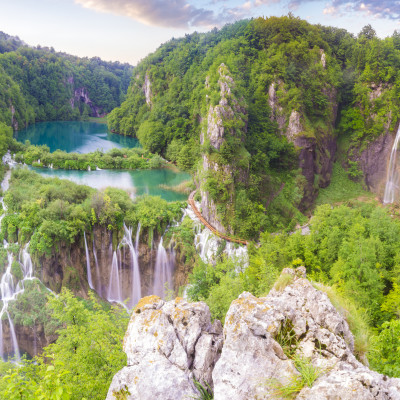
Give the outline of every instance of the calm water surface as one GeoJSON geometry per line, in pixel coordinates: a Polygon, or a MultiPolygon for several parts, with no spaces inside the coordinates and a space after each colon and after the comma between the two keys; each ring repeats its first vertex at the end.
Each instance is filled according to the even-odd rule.
{"type": "MultiPolygon", "coordinates": [[[[21,142],[28,140],[34,145],[48,145],[51,152],[59,149],[69,152],[86,153],[98,150],[106,151],[115,147],[120,148],[125,147],[130,148],[139,146],[137,139],[109,133],[106,124],[91,122],[63,122],[44,122],[31,125],[27,129],[15,132],[14,137],[21,142]]],[[[148,170],[106,170],[92,171],[58,170],[28,167],[43,176],[50,177],[58,177],[62,179],[67,179],[79,184],[84,184],[97,189],[103,189],[109,186],[127,190],[134,197],[145,194],[160,196],[168,201],[185,200],[187,195],[160,188],[159,185],[175,186],[186,180],[190,179],[190,175],[182,172],[175,172],[168,169],[148,170]]]]}
{"type": "Polygon", "coordinates": [[[139,146],[138,140],[134,138],[113,134],[109,131],[106,124],[91,122],[69,121],[59,121],[55,122],[43,122],[30,125],[27,129],[21,130],[14,133],[14,137],[21,142],[28,140],[35,145],[45,145],[49,146],[51,152],[59,149],[67,152],[86,153],[92,152],[96,150],[101,150],[105,152],[115,147],[119,148],[126,147],[130,148],[139,146]]]}
{"type": "Polygon", "coordinates": [[[109,186],[124,189],[131,193],[134,197],[145,194],[160,196],[168,201],[186,200],[188,195],[160,188],[159,185],[164,184],[170,186],[175,186],[186,180],[190,179],[190,175],[182,172],[175,172],[168,169],[144,170],[105,170],[87,171],[65,170],[56,170],[45,168],[28,167],[43,176],[48,177],[58,177],[62,179],[67,179],[79,184],[84,184],[97,189],[103,189],[109,186]]]}

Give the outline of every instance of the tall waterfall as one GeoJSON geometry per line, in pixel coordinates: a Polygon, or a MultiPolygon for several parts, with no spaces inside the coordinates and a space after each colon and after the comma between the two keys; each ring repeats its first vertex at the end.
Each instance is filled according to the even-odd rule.
{"type": "Polygon", "coordinates": [[[107,296],[107,300],[111,302],[115,302],[122,303],[123,300],[121,283],[119,269],[119,265],[117,253],[116,251],[113,252],[112,265],[110,275],[108,291],[107,296]]]}
{"type": "Polygon", "coordinates": [[[136,235],[135,240],[135,245],[133,244],[132,237],[132,228],[127,228],[124,223],[124,236],[121,242],[122,245],[126,245],[129,247],[131,258],[131,277],[132,281],[131,288],[131,296],[129,304],[131,308],[140,300],[141,296],[141,285],[139,264],[138,255],[138,250],[140,230],[140,223],[138,226],[136,235]]]}
{"type": "Polygon", "coordinates": [[[85,252],[86,254],[87,273],[88,282],[89,286],[92,290],[94,289],[92,279],[90,262],[88,246],[87,245],[86,235],[84,231],[85,252]]]}
{"type": "Polygon", "coordinates": [[[399,189],[399,173],[396,167],[397,161],[397,152],[398,146],[400,139],[400,126],[399,127],[395,139],[391,152],[388,170],[387,175],[386,188],[385,186],[384,198],[383,200],[384,204],[393,203],[395,200],[396,195],[399,189]]]}
{"type": "Polygon", "coordinates": [[[158,246],[155,266],[154,275],[153,294],[154,294],[163,298],[167,295],[167,290],[173,290],[173,285],[172,278],[175,266],[175,253],[173,249],[168,252],[163,245],[163,237],[162,237],[158,246]]]}

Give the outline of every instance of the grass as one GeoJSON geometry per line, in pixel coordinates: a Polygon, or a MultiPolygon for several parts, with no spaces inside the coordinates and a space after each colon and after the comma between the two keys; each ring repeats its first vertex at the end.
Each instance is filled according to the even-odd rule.
{"type": "Polygon", "coordinates": [[[340,162],[336,162],[333,166],[331,181],[330,185],[327,188],[318,190],[320,191],[315,203],[316,206],[324,204],[335,204],[344,202],[362,197],[369,199],[373,199],[375,195],[372,193],[365,190],[360,182],[355,182],[348,178],[347,173],[341,165],[340,162]]]}
{"type": "Polygon", "coordinates": [[[98,123],[107,124],[107,117],[101,117],[103,118],[97,117],[89,117],[88,122],[94,122],[98,123]]]}
{"type": "Polygon", "coordinates": [[[199,393],[198,397],[196,397],[193,399],[200,400],[213,400],[214,398],[212,390],[208,383],[206,383],[206,386],[204,386],[194,378],[193,377],[193,382],[196,388],[199,392],[199,393]]]}
{"type": "Polygon", "coordinates": [[[313,383],[326,371],[322,368],[314,367],[310,359],[296,355],[292,359],[294,365],[299,373],[299,375],[293,375],[288,384],[283,384],[276,380],[270,380],[266,383],[272,390],[271,397],[279,399],[294,399],[297,395],[305,386],[312,387],[313,383]]]}
{"type": "Polygon", "coordinates": [[[279,292],[283,291],[284,289],[285,288],[293,282],[294,278],[294,276],[290,274],[281,274],[278,278],[274,285],[274,289],[279,292]]]}
{"type": "Polygon", "coordinates": [[[354,302],[340,294],[335,287],[328,287],[321,284],[315,284],[316,288],[326,293],[328,296],[332,304],[347,322],[354,338],[354,354],[361,362],[365,363],[369,348],[370,348],[370,340],[371,334],[368,322],[369,318],[366,311],[356,306],[354,302]]]}
{"type": "Polygon", "coordinates": [[[282,348],[285,355],[289,358],[293,358],[296,352],[298,346],[298,342],[296,334],[294,331],[292,321],[287,319],[282,323],[280,330],[274,339],[280,344],[282,348]]]}
{"type": "Polygon", "coordinates": [[[159,186],[160,188],[172,191],[179,193],[189,194],[193,189],[194,186],[192,180],[188,180],[181,182],[181,183],[174,186],[170,186],[165,184],[160,184],[159,186]]]}

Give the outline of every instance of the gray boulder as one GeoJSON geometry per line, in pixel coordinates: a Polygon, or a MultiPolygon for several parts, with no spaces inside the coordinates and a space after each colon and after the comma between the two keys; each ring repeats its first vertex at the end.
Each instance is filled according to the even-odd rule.
{"type": "Polygon", "coordinates": [[[219,321],[211,324],[210,312],[206,303],[188,303],[182,299],[178,299],[166,303],[156,296],[150,296],[142,299],[135,309],[128,326],[124,341],[124,350],[127,355],[127,365],[115,375],[108,392],[107,400],[115,400],[116,394],[128,391],[127,400],[175,400],[196,398],[198,392],[193,384],[193,377],[204,385],[212,385],[211,373],[222,348],[222,327],[219,321]]]}

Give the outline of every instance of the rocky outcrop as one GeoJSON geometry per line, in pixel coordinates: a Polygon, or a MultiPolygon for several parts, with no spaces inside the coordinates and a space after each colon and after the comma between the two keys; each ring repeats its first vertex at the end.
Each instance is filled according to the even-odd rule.
{"type": "MultiPolygon", "coordinates": [[[[281,79],[276,82],[272,82],[268,90],[268,98],[269,106],[271,111],[270,116],[271,120],[276,122],[280,133],[286,137],[288,141],[293,143],[298,151],[298,160],[299,166],[306,181],[304,188],[303,197],[300,206],[301,210],[306,210],[311,207],[318,193],[319,188],[323,188],[329,185],[336,152],[336,138],[334,134],[334,127],[338,110],[337,91],[333,88],[328,86],[324,88],[323,93],[327,100],[329,113],[326,119],[326,128],[315,127],[306,129],[305,117],[300,110],[285,110],[280,104],[276,88],[284,92],[284,84],[281,79]]],[[[324,68],[326,67],[326,58],[325,53],[321,50],[321,62],[324,68]]]]}
{"type": "Polygon", "coordinates": [[[148,73],[145,74],[145,80],[142,89],[146,99],[146,103],[150,108],[152,104],[152,99],[151,82],[148,73]]]}
{"type": "MultiPolygon", "coordinates": [[[[227,67],[222,63],[218,70],[219,78],[218,83],[220,90],[219,94],[220,98],[218,105],[208,104],[208,112],[205,126],[202,130],[200,139],[201,145],[208,146],[208,150],[204,151],[202,157],[202,169],[200,173],[203,176],[198,180],[204,183],[200,186],[201,198],[201,211],[205,219],[220,232],[224,233],[228,232],[233,234],[232,229],[227,222],[228,218],[224,219],[220,210],[218,210],[218,200],[224,201],[223,209],[225,215],[234,214],[235,183],[239,181],[246,182],[248,173],[247,169],[238,165],[242,161],[239,157],[228,163],[215,156],[224,144],[227,144],[227,140],[228,136],[233,136],[241,140],[247,129],[246,111],[234,94],[235,83],[227,67]],[[224,199],[213,198],[207,186],[207,182],[210,177],[215,178],[220,188],[218,190],[224,192],[224,199]]],[[[206,83],[206,88],[209,88],[208,77],[206,83]]],[[[209,96],[207,102],[210,102],[209,96]]],[[[215,192],[219,191],[215,188],[215,192]]]]}
{"type": "Polygon", "coordinates": [[[361,146],[350,149],[349,159],[358,163],[358,167],[362,171],[364,183],[367,189],[375,193],[383,194],[387,175],[387,169],[397,129],[394,133],[390,132],[386,132],[374,140],[370,142],[362,149],[361,146]]]}
{"type": "Polygon", "coordinates": [[[204,383],[212,384],[211,374],[215,363],[218,359],[222,343],[222,327],[218,320],[211,325],[210,311],[204,303],[190,303],[178,298],[167,303],[155,296],[151,296],[142,299],[135,309],[128,326],[124,341],[124,350],[127,355],[127,366],[117,373],[114,377],[107,395],[107,400],[114,400],[116,393],[126,389],[129,393],[126,400],[177,400],[195,398],[199,394],[193,383],[193,378],[204,383]]]}
{"type": "Polygon", "coordinates": [[[70,101],[71,108],[73,108],[81,103],[85,104],[89,106],[91,111],[90,116],[95,117],[102,117],[105,115],[100,107],[96,106],[92,101],[89,96],[89,94],[86,88],[85,87],[81,87],[74,90],[74,94],[70,101]]]}
{"type": "Polygon", "coordinates": [[[276,389],[292,382],[301,375],[296,366],[295,357],[308,361],[318,373],[318,377],[311,386],[300,387],[293,397],[302,400],[363,399],[400,400],[400,379],[389,378],[371,370],[354,357],[354,338],[345,319],[333,306],[325,292],[316,289],[306,278],[304,266],[294,270],[289,268],[282,271],[280,282],[287,281],[286,288],[282,283],[271,290],[267,297],[257,298],[246,292],[233,301],[227,314],[223,334],[224,342],[222,347],[222,338],[217,323],[211,327],[207,305],[200,303],[187,303],[179,299],[166,303],[155,297],[142,299],[132,317],[124,342],[124,349],[128,356],[128,366],[115,375],[106,400],[114,400],[113,394],[124,388],[128,389],[132,399],[182,399],[197,395],[191,383],[191,375],[213,387],[215,400],[240,400],[280,398],[276,389]]]}
{"type": "MultiPolygon", "coordinates": [[[[375,125],[381,127],[381,131],[379,136],[362,140],[352,144],[348,150],[348,159],[357,163],[357,167],[362,173],[363,182],[368,190],[383,196],[387,174],[389,160],[391,151],[397,131],[399,127],[400,121],[394,124],[395,120],[391,108],[387,107],[388,112],[377,114],[376,109],[377,108],[389,101],[391,86],[387,84],[376,84],[372,83],[368,89],[368,112],[363,112],[367,115],[365,118],[365,129],[369,128],[375,125]]],[[[355,104],[360,110],[364,108],[361,104],[355,104]]],[[[346,167],[350,166],[345,164],[346,167]]]]}

